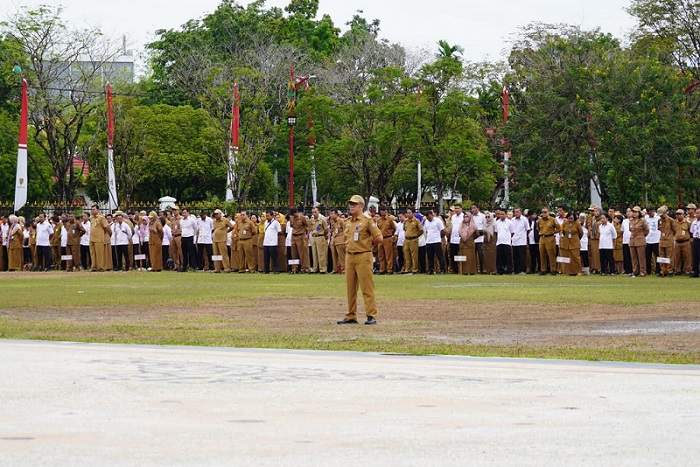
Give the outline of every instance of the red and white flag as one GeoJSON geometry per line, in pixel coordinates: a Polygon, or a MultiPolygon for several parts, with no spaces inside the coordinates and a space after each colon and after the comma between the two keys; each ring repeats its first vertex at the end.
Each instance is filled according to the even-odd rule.
{"type": "Polygon", "coordinates": [[[22,90],[21,111],[18,146],[18,155],[16,177],[14,212],[18,211],[26,204],[27,198],[27,187],[28,183],[27,176],[27,152],[28,130],[28,98],[27,89],[28,85],[26,79],[22,80],[22,90]]]}
{"type": "Polygon", "coordinates": [[[240,106],[238,90],[238,85],[234,83],[233,102],[231,125],[231,140],[228,155],[228,170],[226,194],[225,199],[231,202],[234,198],[233,190],[237,177],[235,172],[237,163],[237,158],[239,150],[240,111],[240,106]]]}
{"type": "Polygon", "coordinates": [[[108,187],[109,205],[110,213],[118,208],[118,203],[114,159],[114,117],[111,84],[108,82],[106,86],[107,96],[108,133],[108,187]]]}

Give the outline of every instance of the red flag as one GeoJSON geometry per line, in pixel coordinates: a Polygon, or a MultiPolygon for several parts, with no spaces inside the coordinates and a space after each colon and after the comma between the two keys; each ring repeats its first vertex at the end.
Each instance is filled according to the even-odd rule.
{"type": "Polygon", "coordinates": [[[113,149],[114,143],[114,120],[113,105],[111,85],[108,81],[106,86],[107,94],[107,103],[108,125],[108,149],[113,149]]]}
{"type": "Polygon", "coordinates": [[[239,148],[239,138],[240,116],[240,106],[238,89],[238,85],[234,83],[234,103],[232,112],[231,133],[232,138],[231,143],[232,148],[237,152],[239,148]]]}
{"type": "Polygon", "coordinates": [[[27,79],[23,79],[22,84],[21,116],[20,118],[19,141],[19,147],[27,150],[28,134],[28,84],[26,80],[27,79]]]}

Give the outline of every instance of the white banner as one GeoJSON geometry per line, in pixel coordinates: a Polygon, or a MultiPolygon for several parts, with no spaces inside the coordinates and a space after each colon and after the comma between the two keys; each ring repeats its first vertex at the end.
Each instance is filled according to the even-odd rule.
{"type": "Polygon", "coordinates": [[[467,257],[465,256],[454,256],[453,260],[456,262],[465,262],[467,261],[467,257]]]}
{"type": "Polygon", "coordinates": [[[557,257],[556,261],[559,263],[563,263],[568,264],[571,262],[571,258],[565,257],[557,257]]]}
{"type": "Polygon", "coordinates": [[[138,261],[140,260],[144,260],[146,259],[146,255],[144,254],[136,254],[138,255],[134,255],[134,260],[138,261]]]}
{"type": "Polygon", "coordinates": [[[61,261],[72,261],[72,255],[61,255],[61,261]]]}
{"type": "Polygon", "coordinates": [[[213,261],[223,261],[223,256],[221,255],[213,255],[212,258],[213,261]]]}
{"type": "Polygon", "coordinates": [[[27,177],[27,149],[26,145],[20,144],[18,150],[15,193],[14,212],[18,211],[26,204],[27,198],[27,186],[28,182],[27,177]]]}
{"type": "Polygon", "coordinates": [[[230,202],[234,200],[233,190],[232,190],[234,182],[234,173],[235,167],[237,160],[237,156],[234,152],[233,148],[230,147],[228,153],[228,163],[227,182],[225,198],[225,202],[230,202]]]}
{"type": "Polygon", "coordinates": [[[290,265],[298,265],[300,264],[300,260],[298,259],[291,259],[293,260],[289,260],[288,263],[290,265]]]}
{"type": "Polygon", "coordinates": [[[657,263],[666,264],[671,264],[671,259],[669,258],[661,257],[657,257],[656,261],[657,263]]]}
{"type": "Polygon", "coordinates": [[[116,181],[113,150],[114,149],[110,148],[108,150],[108,187],[109,205],[110,213],[118,209],[118,201],[117,196],[116,181]]]}

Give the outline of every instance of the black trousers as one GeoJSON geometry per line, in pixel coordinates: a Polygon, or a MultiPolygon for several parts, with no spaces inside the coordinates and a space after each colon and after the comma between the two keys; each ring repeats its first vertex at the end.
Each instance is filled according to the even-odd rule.
{"type": "Polygon", "coordinates": [[[479,272],[483,274],[483,258],[484,260],[483,251],[483,242],[479,243],[475,243],[475,250],[478,260],[479,268],[479,272]]]}
{"type": "Polygon", "coordinates": [[[439,243],[426,244],[428,262],[427,266],[428,272],[434,272],[434,268],[435,258],[437,254],[438,261],[440,265],[440,271],[444,273],[446,268],[445,260],[442,249],[442,245],[443,244],[439,243]]]}
{"type": "Polygon", "coordinates": [[[52,266],[52,261],[51,246],[37,246],[36,247],[38,263],[38,270],[45,269],[50,269],[52,266]]]}
{"type": "Polygon", "coordinates": [[[197,251],[199,259],[199,269],[204,269],[204,254],[206,253],[210,270],[214,270],[212,258],[213,252],[213,244],[197,244],[197,251]]]}
{"type": "Polygon", "coordinates": [[[277,245],[273,246],[264,246],[264,272],[269,274],[270,270],[270,261],[272,264],[272,269],[274,273],[278,273],[278,258],[279,254],[277,245]]]}
{"type": "Polygon", "coordinates": [[[530,258],[530,273],[536,273],[540,272],[541,265],[540,261],[539,248],[539,244],[535,243],[529,245],[530,258]]]}
{"type": "Polygon", "coordinates": [[[512,249],[513,257],[514,273],[518,274],[526,272],[526,260],[527,248],[526,244],[521,246],[513,246],[512,249]]]}
{"type": "Polygon", "coordinates": [[[509,274],[512,272],[511,267],[512,261],[512,257],[511,246],[506,244],[497,245],[497,270],[498,274],[509,274]]]}
{"type": "Polygon", "coordinates": [[[116,255],[116,261],[114,264],[115,270],[129,270],[129,248],[128,244],[126,245],[115,245],[116,255]]]}
{"type": "Polygon", "coordinates": [[[693,267],[692,272],[694,277],[698,277],[700,270],[700,239],[694,238],[692,241],[692,261],[693,267]]]}
{"type": "Polygon", "coordinates": [[[91,265],[91,261],[89,245],[80,245],[81,255],[81,261],[83,269],[85,270],[89,269],[91,265]]]}
{"type": "Polygon", "coordinates": [[[397,271],[401,271],[403,268],[404,263],[404,259],[403,246],[397,246],[397,253],[398,251],[397,258],[397,264],[395,269],[393,270],[397,271]]]}
{"type": "Polygon", "coordinates": [[[580,255],[582,263],[582,267],[587,268],[591,267],[590,266],[588,252],[588,250],[582,251],[584,250],[580,251],[580,255]]]}
{"type": "Polygon", "coordinates": [[[647,243],[645,252],[646,256],[646,260],[647,274],[657,273],[661,272],[658,263],[656,266],[656,271],[652,271],[651,267],[652,263],[652,254],[654,257],[658,257],[659,251],[659,243],[647,243]]]}
{"type": "Polygon", "coordinates": [[[197,262],[195,249],[194,244],[194,237],[186,237],[182,236],[182,249],[183,263],[182,268],[185,272],[189,268],[193,269],[197,269],[197,262]]]}
{"type": "Polygon", "coordinates": [[[419,273],[423,273],[427,272],[426,265],[427,250],[427,246],[423,246],[418,248],[418,253],[419,273]]]}
{"type": "Polygon", "coordinates": [[[614,258],[613,249],[599,249],[599,253],[601,266],[601,273],[605,273],[610,274],[616,273],[614,258]]]}
{"type": "Polygon", "coordinates": [[[632,274],[633,270],[632,265],[630,247],[629,249],[629,244],[623,244],[623,255],[624,273],[627,274],[632,274]]]}
{"type": "Polygon", "coordinates": [[[450,251],[450,258],[452,270],[453,273],[458,274],[459,272],[459,263],[454,261],[454,257],[459,255],[459,244],[454,244],[450,243],[449,247],[450,251]]]}

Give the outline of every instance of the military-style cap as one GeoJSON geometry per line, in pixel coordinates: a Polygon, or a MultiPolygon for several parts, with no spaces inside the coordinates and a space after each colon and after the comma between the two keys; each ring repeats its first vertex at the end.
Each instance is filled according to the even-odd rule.
{"type": "Polygon", "coordinates": [[[635,206],[631,209],[634,211],[638,212],[642,212],[642,210],[639,206],[635,206]]]}
{"type": "Polygon", "coordinates": [[[223,213],[220,209],[216,209],[213,213],[215,214],[219,214],[223,215],[223,213]]]}
{"type": "Polygon", "coordinates": [[[584,219],[586,216],[586,214],[582,212],[579,214],[579,218],[583,217],[584,219]]]}
{"type": "Polygon", "coordinates": [[[149,218],[157,218],[157,215],[155,211],[151,211],[148,215],[149,218]]]}
{"type": "Polygon", "coordinates": [[[697,209],[697,206],[693,203],[691,203],[687,205],[687,209],[697,209]]]}
{"type": "Polygon", "coordinates": [[[659,214],[663,214],[667,212],[668,212],[668,207],[664,205],[661,205],[657,210],[657,211],[659,214]]]}
{"type": "Polygon", "coordinates": [[[348,201],[348,203],[355,203],[365,205],[365,202],[363,198],[359,195],[353,195],[348,201]]]}
{"type": "Polygon", "coordinates": [[[122,211],[118,210],[116,211],[115,211],[113,215],[116,217],[117,216],[122,216],[125,214],[122,211]]]}
{"type": "Polygon", "coordinates": [[[173,211],[178,210],[179,212],[180,208],[176,205],[173,205],[171,208],[173,211]]]}
{"type": "Polygon", "coordinates": [[[683,209],[677,209],[676,212],[676,214],[682,214],[684,215],[685,213],[683,209]]]}
{"type": "Polygon", "coordinates": [[[592,211],[596,209],[601,209],[595,204],[591,204],[588,209],[590,211],[592,211]]]}

